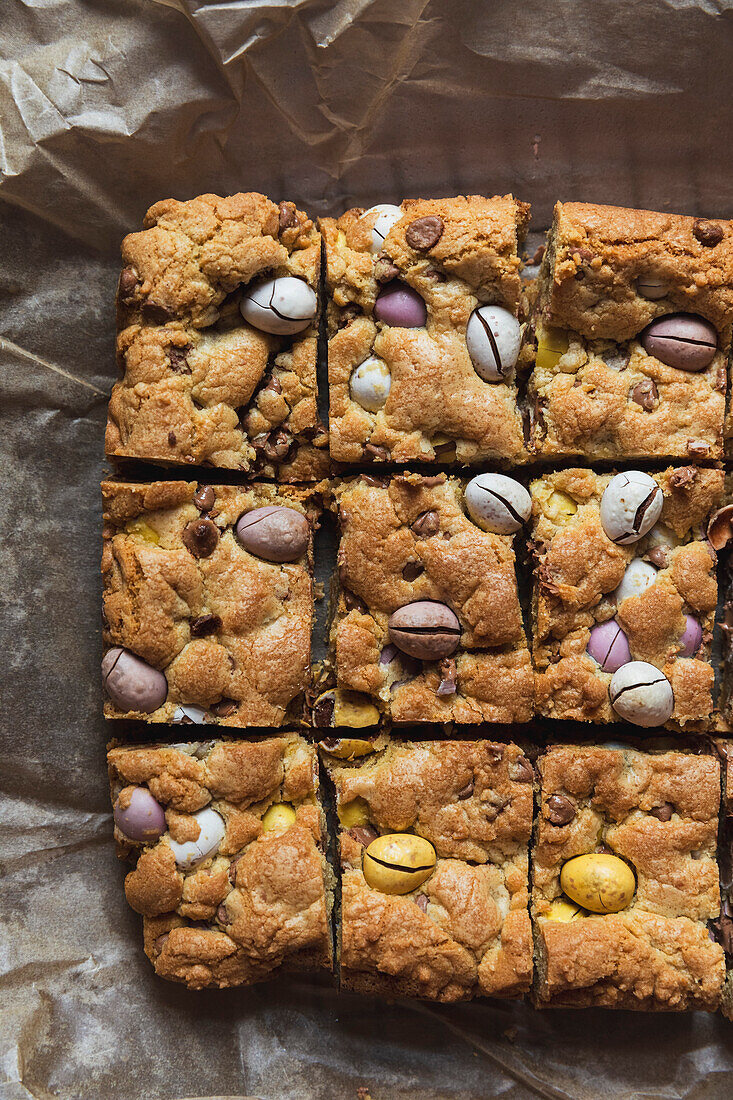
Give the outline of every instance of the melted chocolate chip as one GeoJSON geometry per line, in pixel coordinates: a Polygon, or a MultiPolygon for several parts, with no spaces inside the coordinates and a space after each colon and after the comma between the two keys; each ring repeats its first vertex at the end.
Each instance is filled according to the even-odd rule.
{"type": "Polygon", "coordinates": [[[347,588],[343,588],[342,592],[344,599],[345,606],[347,611],[356,610],[362,613],[366,613],[367,609],[366,603],[359,597],[347,588]]]}
{"type": "Polygon", "coordinates": [[[518,782],[533,782],[534,778],[534,770],[529,760],[525,756],[521,756],[509,764],[508,773],[511,780],[518,782]]]}
{"type": "Polygon", "coordinates": [[[406,563],[402,570],[402,576],[405,581],[411,582],[413,581],[424,572],[424,566],[420,563],[411,561],[406,563]]]}
{"type": "Polygon", "coordinates": [[[133,267],[126,267],[121,271],[118,287],[119,298],[123,303],[128,304],[133,298],[139,284],[139,278],[137,273],[133,267]]]}
{"type": "Polygon", "coordinates": [[[220,535],[218,528],[213,521],[204,517],[188,522],[182,533],[182,541],[191,554],[197,558],[204,558],[210,556],[216,548],[219,541],[220,535]]]}
{"type": "Polygon", "coordinates": [[[365,826],[356,826],[349,829],[348,833],[352,838],[365,847],[368,847],[379,835],[378,831],[372,826],[369,825],[365,826]]]}
{"type": "Polygon", "coordinates": [[[711,221],[700,219],[696,219],[693,225],[693,235],[704,247],[714,247],[722,241],[724,235],[722,227],[718,224],[711,221]]]}
{"type": "Polygon", "coordinates": [[[474,781],[472,780],[462,788],[456,794],[457,799],[462,801],[470,798],[474,791],[474,781]]]}
{"type": "Polygon", "coordinates": [[[650,809],[649,814],[659,820],[659,821],[666,822],[670,820],[674,811],[674,807],[672,803],[666,801],[650,809]]]}
{"type": "Polygon", "coordinates": [[[411,531],[419,537],[424,538],[430,537],[436,534],[440,527],[440,522],[438,513],[432,510],[421,513],[411,524],[411,531]]]}
{"type": "Polygon", "coordinates": [[[631,391],[631,399],[646,411],[652,411],[658,402],[658,390],[653,380],[646,378],[636,384],[631,391]]]}
{"type": "Polygon", "coordinates": [[[217,702],[211,705],[209,709],[212,714],[218,718],[224,718],[230,716],[237,709],[238,705],[237,701],[228,697],[224,697],[217,702]]]}
{"type": "Polygon", "coordinates": [[[294,203],[282,201],[279,205],[279,232],[281,233],[288,228],[292,228],[298,225],[297,211],[294,203]]]}
{"type": "Polygon", "coordinates": [[[198,488],[193,498],[193,502],[200,512],[210,512],[214,505],[216,498],[214,490],[211,486],[206,485],[198,488]]]}
{"type": "Polygon", "coordinates": [[[168,357],[171,370],[177,373],[187,374],[191,374],[191,369],[188,364],[187,356],[192,347],[188,345],[182,347],[171,345],[168,348],[168,357]]]}
{"type": "Polygon", "coordinates": [[[217,614],[205,614],[191,621],[190,626],[191,635],[195,637],[202,637],[217,632],[222,626],[222,620],[217,614]]]}
{"type": "Polygon", "coordinates": [[[444,230],[444,224],[440,216],[428,215],[414,220],[407,228],[405,238],[409,247],[417,251],[426,251],[433,247],[442,237],[444,230]]]}
{"type": "Polygon", "coordinates": [[[576,811],[576,807],[573,801],[565,796],[557,794],[552,794],[546,799],[545,804],[547,812],[547,819],[552,825],[561,826],[568,824],[574,818],[576,811]]]}

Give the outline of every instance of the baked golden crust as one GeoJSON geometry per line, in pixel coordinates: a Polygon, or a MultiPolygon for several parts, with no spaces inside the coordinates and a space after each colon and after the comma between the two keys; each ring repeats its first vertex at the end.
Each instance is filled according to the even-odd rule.
{"type": "Polygon", "coordinates": [[[331,636],[338,687],[367,694],[392,721],[520,722],[530,720],[533,708],[533,671],[522,624],[511,537],[482,531],[463,512],[463,483],[442,473],[427,477],[406,473],[382,480],[364,476],[339,483],[335,490],[340,522],[339,573],[340,586],[331,636]],[[422,599],[443,601],[457,614],[463,634],[454,658],[456,689],[454,693],[437,694],[446,672],[441,662],[417,662],[389,646],[388,619],[400,606],[422,599]]]}
{"type": "Polygon", "coordinates": [[[294,338],[273,337],[245,323],[239,309],[240,287],[261,275],[289,275],[304,278],[317,294],[320,275],[321,237],[311,220],[291,203],[274,204],[263,195],[249,192],[224,198],[207,194],[186,202],[167,200],[155,204],[146,215],[143,231],[126,236],[122,245],[123,270],[118,291],[118,362],[123,375],[111,395],[105,443],[107,454],[177,464],[188,463],[247,470],[288,481],[301,479],[303,459],[316,468],[315,477],[325,476],[328,467],[327,436],[318,419],[316,375],[318,318],[294,338]],[[305,453],[295,470],[293,464],[301,447],[305,453]]]}
{"type": "Polygon", "coordinates": [[[715,553],[705,537],[707,517],[723,496],[724,476],[721,470],[687,466],[652,475],[665,493],[660,521],[649,535],[629,546],[614,544],[606,535],[600,521],[600,499],[613,474],[598,474],[586,469],[569,469],[545,475],[532,483],[534,545],[536,561],[533,609],[537,708],[548,717],[601,722],[617,721],[607,694],[611,678],[586,651],[592,626],[616,616],[628,639],[632,660],[643,660],[658,666],[672,683],[676,705],[669,724],[672,728],[707,729],[712,711],[713,672],[710,657],[717,592],[715,553]],[[617,604],[612,595],[633,558],[649,559],[650,552],[660,567],[654,583],[638,596],[629,597],[617,604]],[[676,656],[685,626],[685,613],[698,618],[703,630],[702,645],[694,659],[676,656]],[[555,507],[557,493],[565,494],[577,510],[572,515],[555,507]],[[661,529],[669,546],[654,553],[655,540],[661,529]]]}
{"type": "Polygon", "coordinates": [[[211,486],[216,499],[206,514],[221,532],[211,555],[196,558],[183,542],[183,529],[202,516],[193,499],[199,483],[178,481],[138,484],[109,481],[102,484],[105,523],[102,562],[105,649],[121,645],[164,673],[169,687],[165,703],[150,714],[118,711],[109,699],[104,702],[107,718],[133,717],[152,722],[171,722],[180,704],[194,704],[209,710],[207,721],[230,726],[278,726],[301,714],[303,693],[310,684],[310,643],[313,617],[312,540],[302,558],[282,565],[265,561],[246,551],[235,535],[234,526],[245,510],[272,505],[290,506],[314,523],[317,517],[316,496],[303,489],[257,484],[246,486],[211,486]],[[219,622],[202,637],[192,632],[192,622],[206,615],[218,616],[219,622]]]}
{"type": "Polygon", "coordinates": [[[669,752],[650,754],[627,748],[581,747],[565,745],[552,747],[540,759],[540,807],[532,850],[532,905],[538,970],[535,997],[538,1004],[600,1005],[629,1008],[673,1010],[717,1007],[724,974],[723,949],[709,938],[706,922],[718,916],[720,903],[716,847],[721,772],[716,756],[669,752]],[[633,867],[637,884],[632,903],[621,912],[601,915],[587,914],[566,922],[551,917],[551,903],[562,896],[560,874],[563,864],[572,857],[609,849],[633,867]]]}
{"type": "Polygon", "coordinates": [[[519,253],[529,218],[529,207],[510,196],[490,198],[459,196],[451,199],[407,200],[402,203],[403,218],[390,229],[379,258],[370,254],[371,219],[362,219],[363,208],[351,209],[338,219],[325,218],[320,223],[326,246],[326,279],[329,292],[329,376],[331,455],[341,462],[385,461],[474,462],[496,457],[518,462],[527,459],[515,382],[487,383],[474,370],[466,346],[465,331],[471,312],[479,304],[498,304],[519,316],[522,305],[519,253]],[[392,328],[373,321],[373,308],[381,286],[377,278],[386,261],[391,272],[419,292],[427,305],[428,320],[424,329],[392,328]],[[348,383],[354,368],[373,352],[388,365],[392,386],[384,408],[374,414],[352,400],[348,383]],[[411,222],[428,216],[442,219],[442,236],[428,251],[416,251],[407,243],[406,234],[411,222]]]}
{"type": "Polygon", "coordinates": [[[371,825],[379,834],[410,831],[431,841],[437,852],[436,871],[419,889],[402,896],[388,895],[367,885],[361,867],[363,847],[357,831],[341,830],[342,898],[340,938],[342,987],[394,996],[412,996],[441,1001],[461,1001],[477,995],[516,996],[528,990],[532,971],[531,931],[528,910],[527,845],[532,825],[533,769],[517,745],[500,745],[487,741],[417,742],[391,742],[382,753],[362,758],[347,768],[329,763],[340,816],[353,800],[361,799],[371,825]]]}
{"type": "Polygon", "coordinates": [[[317,799],[317,761],[315,750],[294,734],[252,742],[205,742],[182,746],[148,746],[141,748],[113,748],[107,753],[112,801],[123,789],[144,784],[165,809],[168,831],[153,845],[134,844],[115,827],[119,857],[136,857],[136,866],[126,877],[125,892],[131,907],[143,915],[145,950],[158,975],[196,988],[250,984],[281,970],[330,967],[331,945],[328,920],[331,904],[331,873],[324,858],[321,813],[317,799]],[[199,824],[189,815],[204,807],[211,807],[225,820],[226,832],[216,854],[188,870],[180,870],[168,841],[197,839],[199,824]],[[272,803],[289,802],[295,813],[295,822],[283,831],[263,829],[262,818],[272,803]]]}
{"type": "Polygon", "coordinates": [[[583,455],[593,459],[645,457],[719,458],[722,453],[726,384],[726,356],[730,345],[733,302],[733,223],[726,221],[703,222],[689,217],[579,203],[557,204],[539,280],[539,291],[532,333],[528,333],[530,349],[543,328],[562,329],[569,345],[562,355],[536,359],[528,393],[534,408],[532,447],[543,455],[570,456],[583,455]],[[666,365],[645,351],[637,337],[652,319],[678,311],[696,313],[711,321],[719,333],[719,350],[706,370],[694,374],[666,365]],[[655,301],[638,293],[636,281],[641,275],[662,280],[668,293],[655,301]],[[656,387],[657,397],[642,405],[632,398],[639,384],[656,387]],[[701,243],[719,237],[717,244],[701,243]]]}

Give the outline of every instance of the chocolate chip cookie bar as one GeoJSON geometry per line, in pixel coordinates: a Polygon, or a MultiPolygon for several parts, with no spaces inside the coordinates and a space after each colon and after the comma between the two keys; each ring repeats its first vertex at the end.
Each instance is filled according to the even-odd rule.
{"type": "Polygon", "coordinates": [[[528,902],[528,843],[531,831],[534,774],[531,764],[516,745],[483,740],[415,743],[391,741],[381,752],[361,756],[348,766],[327,758],[335,790],[340,827],[341,907],[337,933],[341,987],[369,994],[416,997],[445,1002],[465,1000],[474,996],[513,997],[528,991],[532,974],[532,949],[528,902]]]}
{"type": "Polygon", "coordinates": [[[316,479],[328,473],[327,436],[317,417],[316,375],[321,237],[313,222],[291,202],[274,203],[261,194],[245,193],[224,198],[207,194],[185,202],[169,199],[157,203],[146,213],[143,231],[127,235],[122,244],[122,271],[119,282],[117,355],[122,377],[113,388],[108,415],[105,450],[111,456],[175,464],[197,464],[239,470],[288,481],[316,479]]]}
{"type": "Polygon", "coordinates": [[[318,725],[371,725],[383,718],[396,722],[508,723],[529,721],[533,713],[533,671],[520,611],[512,538],[531,508],[527,491],[515,480],[499,475],[479,475],[468,484],[442,473],[428,476],[410,473],[382,479],[367,475],[345,480],[334,487],[341,534],[338,556],[338,580],[331,631],[331,661],[335,675],[335,691],[326,691],[316,705],[315,720],[318,725]]]}
{"type": "Polygon", "coordinates": [[[647,457],[699,460],[720,458],[723,451],[727,359],[730,347],[733,308],[733,223],[580,203],[557,203],[539,276],[536,306],[523,351],[533,365],[528,389],[532,416],[532,448],[542,456],[584,456],[590,460],[647,457]]]}
{"type": "Polygon", "coordinates": [[[725,970],[723,948],[709,937],[707,922],[720,914],[720,897],[715,850],[720,796],[718,759],[713,755],[696,755],[674,752],[646,753],[627,747],[553,747],[540,758],[540,807],[532,849],[532,903],[536,974],[534,996],[537,1005],[599,1006],[649,1010],[715,1009],[719,1003],[725,970]]]}
{"type": "Polygon", "coordinates": [[[624,720],[643,727],[664,726],[681,731],[704,730],[710,723],[714,677],[710,654],[717,595],[715,551],[706,537],[707,520],[723,494],[723,471],[686,465],[653,475],[628,469],[615,475],[574,468],[548,474],[532,482],[532,536],[535,564],[533,607],[537,709],[546,717],[606,723],[624,720]]]}
{"type": "Polygon", "coordinates": [[[129,905],[143,916],[144,948],[158,975],[197,989],[251,984],[281,971],[318,969],[331,966],[330,914],[333,896],[334,874],[324,855],[325,819],[318,798],[318,769],[315,749],[294,734],[253,741],[218,741],[110,749],[108,763],[118,854],[136,863],[124,882],[129,905]]]}
{"type": "Polygon", "coordinates": [[[509,196],[489,198],[471,196],[432,200],[406,200],[402,204],[350,209],[338,219],[322,218],[320,225],[325,240],[329,340],[328,351],[331,456],[342,463],[387,462],[474,463],[500,459],[521,463],[526,457],[522,418],[517,403],[516,370],[523,315],[523,297],[519,255],[529,219],[529,206],[509,196]]]}
{"type": "Polygon", "coordinates": [[[313,615],[312,530],[318,515],[318,496],[303,489],[260,484],[244,486],[211,486],[183,480],[142,484],[107,481],[102,484],[104,531],[102,563],[105,716],[135,718],[152,722],[211,723],[232,726],[280,726],[301,717],[304,693],[310,683],[310,647],[313,615]]]}

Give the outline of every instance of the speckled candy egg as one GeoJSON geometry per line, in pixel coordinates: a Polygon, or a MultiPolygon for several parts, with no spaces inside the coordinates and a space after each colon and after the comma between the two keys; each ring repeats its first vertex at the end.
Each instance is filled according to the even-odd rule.
{"type": "Polygon", "coordinates": [[[477,374],[486,382],[497,382],[505,379],[516,363],[519,352],[521,331],[519,323],[511,313],[500,306],[488,305],[476,308],[470,316],[466,331],[466,343],[470,357],[477,374]]]}
{"type": "Polygon", "coordinates": [[[215,855],[224,837],[226,829],[224,821],[220,814],[208,806],[192,815],[198,824],[200,829],[199,837],[194,841],[188,841],[180,843],[170,839],[169,842],[178,866],[183,870],[187,870],[215,855]]]}
{"type": "Polygon", "coordinates": [[[606,488],[601,499],[600,512],[601,523],[606,534],[616,544],[627,545],[638,541],[652,528],[659,518],[663,505],[663,494],[661,489],[649,475],[643,472],[631,470],[614,476],[606,488]]]}
{"type": "Polygon", "coordinates": [[[531,515],[531,498],[526,488],[517,481],[504,475],[493,473],[484,473],[473,478],[466,487],[465,494],[466,507],[473,522],[485,531],[501,534],[510,534],[519,530],[531,515]]]}
{"type": "Polygon", "coordinates": [[[382,248],[386,237],[391,229],[403,216],[400,207],[390,204],[377,204],[364,212],[360,217],[365,218],[377,215],[372,225],[370,250],[372,254],[378,253],[382,248]]]}
{"type": "Polygon", "coordinates": [[[315,292],[303,279],[287,276],[263,280],[248,288],[241,300],[240,309],[245,320],[260,330],[277,335],[289,335],[304,331],[313,321],[317,311],[317,298],[315,292]]]}
{"type": "Polygon", "coordinates": [[[391,388],[391,376],[385,361],[375,356],[370,356],[356,367],[350,378],[350,394],[352,399],[366,410],[374,413],[384,406],[391,388]]]}

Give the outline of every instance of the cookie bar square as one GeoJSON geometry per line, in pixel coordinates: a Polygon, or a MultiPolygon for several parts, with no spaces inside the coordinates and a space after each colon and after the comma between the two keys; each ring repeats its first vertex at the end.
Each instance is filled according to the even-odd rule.
{"type": "Polygon", "coordinates": [[[259,484],[243,486],[211,486],[183,480],[142,484],[107,481],[102,484],[104,531],[102,563],[105,717],[143,719],[149,722],[203,722],[234,726],[281,726],[301,717],[304,693],[310,682],[310,649],[313,614],[312,529],[318,518],[317,495],[300,488],[259,484]]]}
{"type": "Polygon", "coordinates": [[[335,491],[341,535],[338,557],[339,588],[335,595],[331,635],[331,657],[336,679],[334,715],[315,710],[319,724],[360,725],[378,721],[380,715],[395,722],[527,722],[533,715],[533,670],[522,621],[511,536],[484,531],[464,512],[464,483],[443,473],[427,476],[409,473],[381,479],[366,474],[337,484],[335,491]]]}
{"type": "Polygon", "coordinates": [[[722,456],[727,367],[733,312],[733,223],[581,203],[557,203],[539,276],[536,309],[527,333],[528,358],[533,362],[528,395],[533,412],[532,447],[541,456],[616,460],[649,457],[698,460],[722,456]]]}
{"type": "Polygon", "coordinates": [[[329,761],[340,823],[341,907],[337,938],[341,987],[371,994],[417,997],[444,1002],[465,1000],[474,996],[513,997],[528,991],[532,974],[532,947],[528,903],[528,843],[531,831],[534,773],[530,763],[517,746],[481,740],[415,743],[392,741],[380,752],[358,758],[351,766],[329,761]]]}
{"type": "Polygon", "coordinates": [[[284,970],[311,970],[331,966],[332,956],[329,922],[333,896],[334,874],[324,855],[325,820],[318,794],[318,765],[315,749],[297,735],[289,734],[256,741],[215,741],[110,749],[108,762],[118,855],[136,862],[124,883],[129,905],[143,916],[144,948],[158,975],[197,989],[251,984],[284,970]]]}
{"type": "Polygon", "coordinates": [[[122,242],[122,270],[118,290],[118,362],[123,376],[113,387],[108,414],[105,449],[109,455],[172,464],[197,464],[239,470],[288,481],[317,479],[328,472],[327,436],[318,419],[316,377],[321,237],[313,222],[291,202],[276,204],[258,193],[243,193],[224,198],[207,194],[185,202],[171,199],[156,203],[145,215],[143,231],[130,234],[122,242]]]}
{"type": "Polygon", "coordinates": [[[719,915],[720,901],[716,855],[720,770],[716,756],[673,752],[648,753],[625,747],[563,745],[551,748],[539,759],[540,805],[532,849],[532,912],[535,941],[535,1001],[537,1005],[599,1006],[651,1010],[713,1009],[718,1005],[724,974],[723,949],[709,937],[707,922],[719,915]]]}
{"type": "Polygon", "coordinates": [[[711,718],[714,675],[710,655],[717,594],[715,552],[706,537],[707,519],[723,494],[723,471],[686,465],[650,475],[635,471],[601,475],[587,469],[570,469],[546,474],[531,483],[534,560],[533,615],[537,710],[547,717],[605,723],[624,720],[643,726],[662,726],[685,731],[706,729],[711,718]]]}
{"type": "Polygon", "coordinates": [[[475,463],[499,459],[521,463],[526,457],[522,418],[518,407],[515,373],[524,308],[519,255],[529,219],[529,206],[509,196],[489,198],[477,196],[405,201],[400,205],[349,210],[338,219],[324,218],[320,223],[326,250],[326,281],[328,289],[328,355],[331,456],[342,463],[387,462],[475,463]]]}

